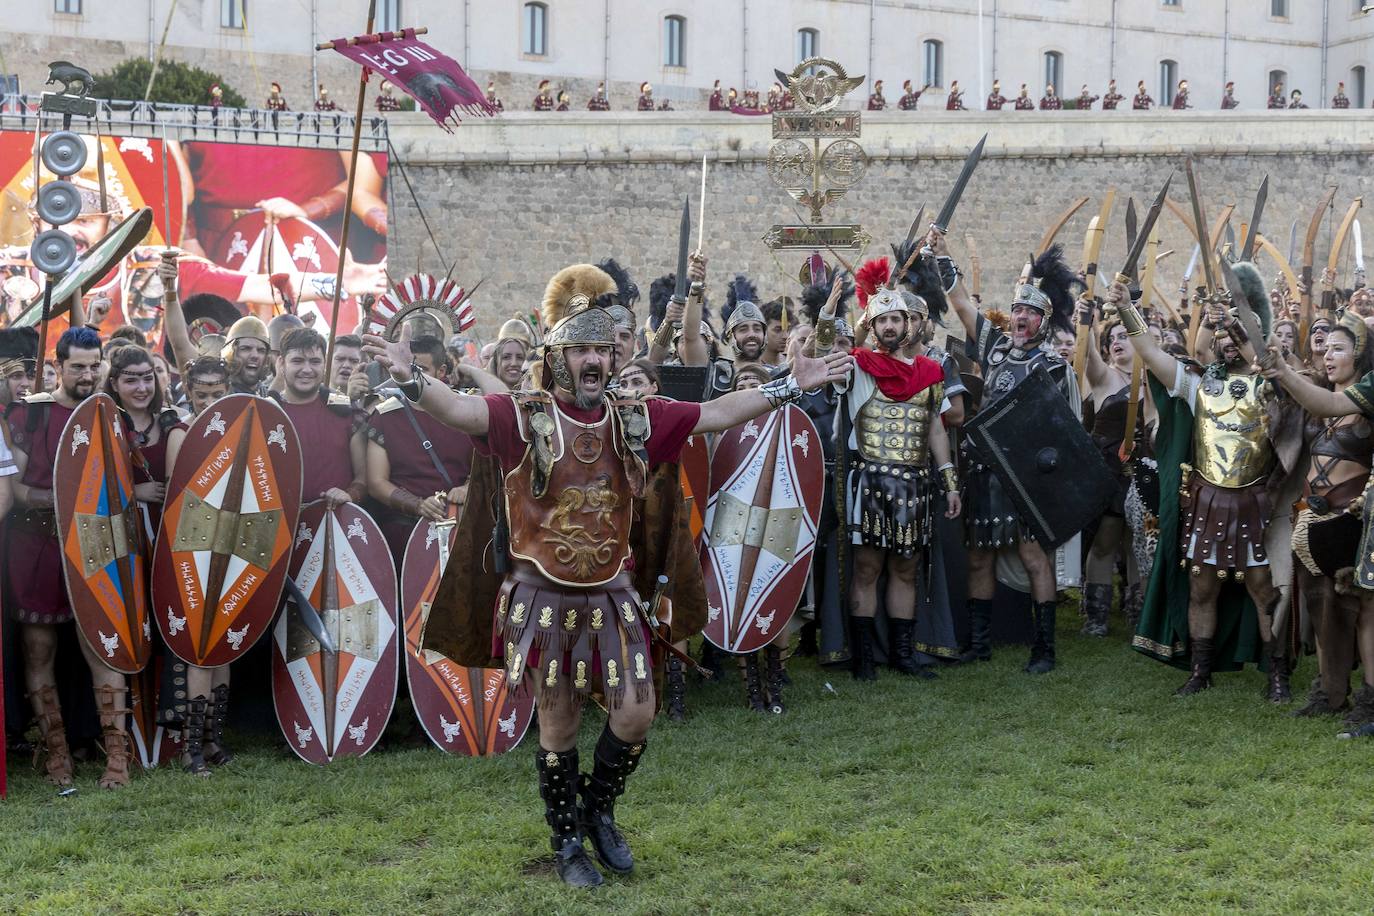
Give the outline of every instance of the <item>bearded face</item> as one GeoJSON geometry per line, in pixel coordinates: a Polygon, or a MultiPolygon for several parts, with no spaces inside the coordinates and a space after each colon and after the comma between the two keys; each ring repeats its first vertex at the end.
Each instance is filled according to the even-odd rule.
{"type": "Polygon", "coordinates": [[[610,379],[613,347],[605,345],[579,345],[564,347],[563,353],[573,385],[572,392],[577,406],[584,410],[590,410],[602,403],[606,387],[610,379]]]}
{"type": "Polygon", "coordinates": [[[895,352],[901,347],[905,339],[908,328],[908,318],[904,312],[894,311],[879,315],[873,322],[873,330],[877,343],[885,350],[890,353],[895,352]]]}
{"type": "Polygon", "coordinates": [[[766,338],[766,331],[762,323],[750,321],[742,323],[732,331],[736,353],[744,361],[758,361],[763,351],[766,338]]]}

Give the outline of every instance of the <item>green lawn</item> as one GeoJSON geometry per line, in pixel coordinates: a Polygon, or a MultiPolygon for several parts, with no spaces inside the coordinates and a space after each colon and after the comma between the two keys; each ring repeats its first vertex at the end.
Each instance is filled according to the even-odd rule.
{"type": "MultiPolygon", "coordinates": [[[[794,660],[788,714],[775,720],[745,710],[736,678],[689,692],[690,720],[680,726],[661,721],[619,814],[640,862],[635,875],[592,892],[565,891],[553,876],[534,780],[532,732],[513,755],[490,761],[455,761],[430,748],[383,752],[321,771],[307,767],[271,741],[242,746],[237,762],[208,782],[164,769],[115,794],[95,789],[96,765],[78,770],[79,796],[63,800],[23,765],[12,765],[11,797],[0,809],[0,912],[256,913],[261,912],[456,913],[486,912],[788,913],[1141,911],[1368,912],[1374,840],[1374,742],[1337,742],[1335,720],[1297,720],[1259,700],[1259,672],[1220,675],[1216,689],[1185,701],[1169,695],[1184,675],[1129,651],[1119,630],[1105,642],[1077,637],[1075,614],[1062,614],[1059,670],[1037,680],[1021,673],[1024,649],[999,649],[993,663],[946,671],[938,682],[911,681],[889,674],[866,688],[809,660],[794,660]]],[[[602,716],[589,714],[581,747],[588,756],[602,716]]],[[[1315,666],[1309,658],[1294,681],[1304,690],[1315,666]]]]}

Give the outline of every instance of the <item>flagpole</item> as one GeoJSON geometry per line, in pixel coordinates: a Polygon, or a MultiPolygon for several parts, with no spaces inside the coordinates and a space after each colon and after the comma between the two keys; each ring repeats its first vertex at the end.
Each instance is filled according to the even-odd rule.
{"type": "MultiPolygon", "coordinates": [[[[332,376],[332,365],[339,318],[341,296],[343,292],[343,278],[348,251],[347,247],[352,213],[352,207],[364,109],[368,70],[365,66],[360,74],[345,201],[343,209],[343,218],[329,332],[326,355],[326,369],[324,382],[327,386],[332,376]]],[[[365,33],[371,35],[375,22],[376,0],[369,0],[369,5],[365,33]]]]}

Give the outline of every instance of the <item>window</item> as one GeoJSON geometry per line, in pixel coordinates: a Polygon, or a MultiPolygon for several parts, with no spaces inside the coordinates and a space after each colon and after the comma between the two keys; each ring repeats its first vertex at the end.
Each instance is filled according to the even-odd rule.
{"type": "Polygon", "coordinates": [[[1288,0],[1270,0],[1271,17],[1284,19],[1288,18],[1289,12],[1289,7],[1288,0]]]}
{"type": "Polygon", "coordinates": [[[55,12],[65,14],[80,15],[82,12],[82,0],[54,0],[55,4],[55,12]]]}
{"type": "Polygon", "coordinates": [[[1357,65],[1351,69],[1349,90],[1347,94],[1351,101],[1352,108],[1364,108],[1366,96],[1366,68],[1362,65],[1357,65]]]}
{"type": "Polygon", "coordinates": [[[668,67],[685,68],[685,33],[686,21],[683,16],[671,15],[664,18],[664,66],[668,67]]]}
{"type": "Polygon", "coordinates": [[[246,8],[247,0],[220,0],[220,24],[222,28],[242,30],[246,28],[246,8]]]}
{"type": "Polygon", "coordinates": [[[379,0],[377,7],[377,20],[374,26],[378,32],[395,31],[401,29],[401,0],[379,0]]]}
{"type": "Polygon", "coordinates": [[[522,54],[545,57],[548,52],[548,7],[542,3],[526,3],[523,8],[522,39],[522,54]]]}
{"type": "Polygon", "coordinates": [[[1176,60],[1161,60],[1159,66],[1159,87],[1158,98],[1160,106],[1169,106],[1173,104],[1176,94],[1178,66],[1176,60]]]}
{"type": "Polygon", "coordinates": [[[923,78],[923,83],[930,86],[937,87],[943,86],[943,42],[934,39],[922,42],[923,78]]]}
{"type": "Polygon", "coordinates": [[[1162,0],[1162,5],[1167,8],[1180,8],[1182,4],[1180,0],[1162,0]]]}
{"type": "Polygon", "coordinates": [[[800,62],[819,55],[819,35],[818,30],[810,28],[804,28],[797,31],[797,61],[800,62]]]}
{"type": "Polygon", "coordinates": [[[1280,70],[1271,70],[1268,74],[1268,84],[1267,89],[1270,94],[1278,93],[1283,94],[1283,88],[1287,82],[1287,76],[1286,71],[1280,70]]]}
{"type": "Polygon", "coordinates": [[[1054,86],[1056,96],[1062,94],[1063,62],[1062,53],[1055,51],[1050,51],[1044,53],[1044,81],[1047,86],[1054,86]]]}

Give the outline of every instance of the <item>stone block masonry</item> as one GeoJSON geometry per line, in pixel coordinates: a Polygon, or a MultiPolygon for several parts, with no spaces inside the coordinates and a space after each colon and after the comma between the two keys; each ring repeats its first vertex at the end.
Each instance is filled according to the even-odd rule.
{"type": "MultiPolygon", "coordinates": [[[[454,276],[466,285],[487,278],[477,296],[478,332],[489,337],[506,317],[536,309],[548,277],[567,264],[614,256],[627,266],[643,291],[642,319],[651,279],[674,269],[678,215],[685,196],[697,217],[701,156],[709,162],[706,238],[712,306],[722,301],[727,282],[737,271],[750,275],[765,298],[798,292],[799,252],[778,263],[758,239],[771,224],[799,221],[801,211],[765,173],[770,119],[700,112],[598,114],[570,112],[555,118],[515,112],[492,120],[470,119],[450,136],[414,116],[393,120],[393,139],[447,259],[457,261],[454,276]]],[[[1367,164],[1374,124],[1370,111],[1231,112],[1164,112],[1140,113],[866,113],[861,141],[871,159],[866,177],[826,213],[831,222],[862,222],[875,238],[865,257],[888,253],[888,243],[902,237],[922,202],[929,218],[938,210],[969,148],[987,131],[987,153],[952,223],[951,249],[967,270],[964,239],[971,234],[980,250],[984,304],[1006,304],[1012,284],[1044,230],[1075,197],[1092,197],[1058,236],[1075,266],[1081,258],[1082,236],[1106,186],[1116,184],[1119,194],[1101,259],[1103,274],[1112,274],[1125,254],[1124,203],[1133,195],[1142,214],[1171,169],[1178,169],[1171,197],[1188,208],[1183,157],[1193,155],[1212,220],[1226,203],[1237,205],[1232,222],[1238,236],[1264,174],[1270,175],[1270,192],[1261,230],[1286,254],[1292,221],[1299,221],[1299,246],[1316,200],[1327,185],[1338,185],[1336,223],[1351,199],[1370,192],[1367,164]]],[[[393,166],[390,273],[442,269],[408,193],[393,166]]],[[[1194,242],[1168,211],[1161,217],[1162,250],[1174,249],[1158,270],[1158,288],[1175,295],[1194,242]]],[[[1317,243],[1318,273],[1326,261],[1326,232],[1317,243]]],[[[1266,278],[1278,273],[1273,263],[1260,259],[1266,278]]]]}

